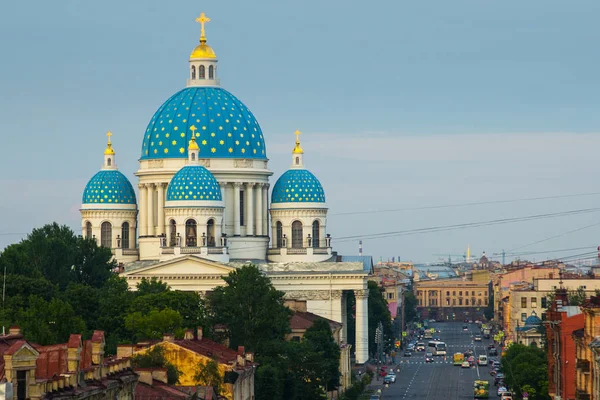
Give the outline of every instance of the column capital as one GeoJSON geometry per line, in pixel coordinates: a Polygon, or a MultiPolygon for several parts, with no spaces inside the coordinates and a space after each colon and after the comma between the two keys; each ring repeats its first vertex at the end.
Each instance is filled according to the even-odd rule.
{"type": "Polygon", "coordinates": [[[332,290],[331,292],[330,290],[331,296],[334,299],[341,299],[343,295],[343,291],[341,290],[332,290]]]}
{"type": "Polygon", "coordinates": [[[240,188],[242,185],[242,183],[240,182],[233,182],[233,186],[237,188],[240,188]]]}
{"type": "Polygon", "coordinates": [[[218,182],[220,187],[222,188],[226,188],[228,184],[228,182],[218,182]]]}
{"type": "Polygon", "coordinates": [[[148,183],[144,184],[147,188],[152,188],[156,185],[153,183],[148,183]]]}
{"type": "Polygon", "coordinates": [[[262,182],[258,182],[257,184],[256,182],[256,186],[260,189],[264,187],[265,185],[266,184],[262,182]]]}
{"type": "Polygon", "coordinates": [[[138,185],[139,190],[140,189],[144,189],[146,186],[146,184],[140,183],[138,185]]]}
{"type": "Polygon", "coordinates": [[[354,290],[355,297],[358,299],[361,299],[368,298],[369,293],[369,289],[363,289],[359,290],[354,290]]]}
{"type": "Polygon", "coordinates": [[[246,182],[245,185],[249,188],[254,188],[256,184],[255,182],[246,182]]]}
{"type": "Polygon", "coordinates": [[[168,183],[160,182],[155,184],[158,189],[161,189],[166,188],[167,184],[168,183]]]}

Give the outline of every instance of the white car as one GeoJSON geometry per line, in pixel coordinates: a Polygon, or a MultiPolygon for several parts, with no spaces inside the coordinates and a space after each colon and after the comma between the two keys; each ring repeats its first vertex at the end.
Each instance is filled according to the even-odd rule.
{"type": "Polygon", "coordinates": [[[503,386],[500,386],[498,389],[497,393],[498,397],[502,396],[503,394],[508,392],[507,388],[503,386]]]}
{"type": "Polygon", "coordinates": [[[470,368],[470,364],[469,361],[465,361],[461,364],[461,368],[470,368]]]}
{"type": "Polygon", "coordinates": [[[391,371],[386,375],[387,376],[385,377],[390,379],[392,383],[395,383],[396,381],[396,374],[392,371],[391,371]]]}

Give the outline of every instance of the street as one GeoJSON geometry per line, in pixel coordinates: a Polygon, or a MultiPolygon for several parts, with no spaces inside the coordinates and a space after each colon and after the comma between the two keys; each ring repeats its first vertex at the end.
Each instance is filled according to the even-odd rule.
{"type": "Polygon", "coordinates": [[[447,344],[447,355],[434,357],[434,363],[425,363],[425,352],[413,352],[412,357],[400,357],[396,382],[383,390],[382,399],[428,399],[432,400],[445,399],[473,399],[473,384],[475,380],[481,379],[490,382],[490,398],[496,398],[496,388],[490,375],[488,366],[475,366],[468,369],[453,365],[452,355],[456,352],[464,353],[469,349],[473,349],[475,360],[481,354],[487,354],[487,346],[494,341],[490,339],[484,339],[480,342],[473,342],[471,336],[480,332],[475,324],[469,324],[469,333],[462,330],[464,323],[460,322],[445,322],[443,323],[433,323],[429,326],[441,331],[434,336],[439,336],[441,340],[447,344]]]}

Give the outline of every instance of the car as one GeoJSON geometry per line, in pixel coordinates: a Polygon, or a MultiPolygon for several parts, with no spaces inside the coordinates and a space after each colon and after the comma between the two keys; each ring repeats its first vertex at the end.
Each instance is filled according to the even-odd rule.
{"type": "Polygon", "coordinates": [[[396,381],[396,376],[397,375],[389,373],[391,374],[388,374],[384,377],[383,382],[384,384],[388,384],[395,383],[396,381]]]}
{"type": "Polygon", "coordinates": [[[477,341],[482,341],[482,339],[481,335],[475,335],[474,340],[477,341]]]}
{"type": "Polygon", "coordinates": [[[461,364],[461,368],[470,368],[471,364],[470,365],[469,361],[465,361],[461,364]]]}
{"type": "Polygon", "coordinates": [[[439,337],[433,337],[433,340],[436,341],[441,341],[441,338],[439,337]]]}
{"type": "Polygon", "coordinates": [[[496,368],[500,369],[499,368],[501,367],[501,363],[499,361],[495,360],[493,363],[493,367],[496,368]]]}
{"type": "Polygon", "coordinates": [[[505,393],[502,393],[500,400],[513,400],[512,393],[507,392],[503,392],[505,393]]]}
{"type": "Polygon", "coordinates": [[[425,344],[422,342],[418,342],[420,343],[417,343],[416,347],[416,351],[425,351],[425,344]]]}
{"type": "Polygon", "coordinates": [[[434,360],[432,356],[426,356],[425,358],[425,362],[428,363],[432,363],[434,360]]]}
{"type": "Polygon", "coordinates": [[[504,386],[499,386],[497,391],[497,395],[500,397],[502,394],[507,392],[508,391],[506,387],[504,386]]]}
{"type": "Polygon", "coordinates": [[[493,344],[489,344],[488,346],[488,350],[495,349],[495,344],[491,343],[493,344]]]}
{"type": "Polygon", "coordinates": [[[473,323],[473,320],[469,320],[468,323],[471,324],[473,323]]]}
{"type": "Polygon", "coordinates": [[[469,329],[467,325],[463,325],[463,331],[468,331],[469,329]]]}
{"type": "Polygon", "coordinates": [[[369,399],[370,400],[379,400],[381,399],[379,395],[371,395],[369,399]]]}
{"type": "Polygon", "coordinates": [[[405,350],[404,353],[404,357],[410,357],[412,356],[412,352],[409,350],[405,350]]]}
{"type": "Polygon", "coordinates": [[[479,320],[475,320],[476,325],[477,324],[481,324],[482,322],[479,320]]]}
{"type": "Polygon", "coordinates": [[[496,360],[495,358],[490,358],[492,357],[488,358],[488,363],[490,366],[494,366],[493,365],[496,360]]]}
{"type": "Polygon", "coordinates": [[[430,319],[429,322],[436,322],[436,320],[434,319],[430,319]]]}
{"type": "Polygon", "coordinates": [[[497,350],[494,348],[493,348],[489,350],[489,355],[492,356],[497,356],[498,354],[497,350]]]}

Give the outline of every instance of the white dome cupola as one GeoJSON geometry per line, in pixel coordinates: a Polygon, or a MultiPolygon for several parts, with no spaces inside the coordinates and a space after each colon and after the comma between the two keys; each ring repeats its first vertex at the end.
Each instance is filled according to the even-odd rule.
{"type": "Polygon", "coordinates": [[[214,50],[206,43],[205,24],[211,20],[202,12],[196,20],[201,26],[200,44],[192,51],[189,61],[189,77],[187,81],[187,87],[219,86],[219,80],[217,77],[217,59],[214,50]]]}

